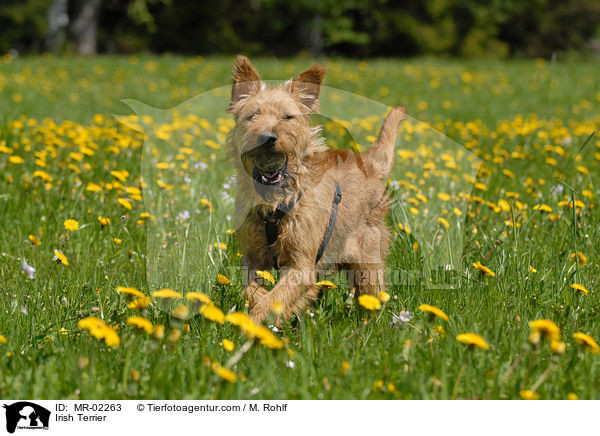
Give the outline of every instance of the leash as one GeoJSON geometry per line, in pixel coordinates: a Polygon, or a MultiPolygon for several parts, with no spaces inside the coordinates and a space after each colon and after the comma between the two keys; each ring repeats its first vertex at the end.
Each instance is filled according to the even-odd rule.
{"type": "MultiPolygon", "coordinates": [[[[259,214],[265,223],[265,231],[267,242],[269,246],[273,245],[278,239],[280,232],[280,221],[292,210],[302,197],[301,192],[296,199],[286,204],[279,205],[276,210],[270,213],[266,216],[259,214]]],[[[337,218],[338,210],[338,206],[342,199],[342,193],[338,182],[336,180],[331,213],[329,219],[328,226],[322,242],[317,253],[315,264],[319,262],[331,238],[337,218]]],[[[278,269],[278,257],[276,254],[273,259],[276,268],[278,269]]]]}

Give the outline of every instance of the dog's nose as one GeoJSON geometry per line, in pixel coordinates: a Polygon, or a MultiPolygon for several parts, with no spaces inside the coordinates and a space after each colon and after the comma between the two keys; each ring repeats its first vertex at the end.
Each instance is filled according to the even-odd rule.
{"type": "Polygon", "coordinates": [[[257,145],[259,146],[263,146],[263,145],[269,148],[273,148],[274,147],[276,143],[278,138],[277,134],[271,131],[267,131],[258,135],[257,140],[257,145]]]}

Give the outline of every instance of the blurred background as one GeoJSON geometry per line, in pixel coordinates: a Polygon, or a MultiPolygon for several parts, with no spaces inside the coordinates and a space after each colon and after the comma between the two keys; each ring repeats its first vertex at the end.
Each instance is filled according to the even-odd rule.
{"type": "Polygon", "coordinates": [[[19,54],[49,52],[60,54],[134,53],[231,54],[242,52],[249,55],[276,56],[309,55],[314,56],[381,57],[402,57],[424,55],[516,57],[600,56],[600,0],[553,1],[549,0],[428,0],[418,1],[396,0],[293,0],[205,0],[201,2],[190,0],[1,0],[0,5],[0,53],[19,54]]]}

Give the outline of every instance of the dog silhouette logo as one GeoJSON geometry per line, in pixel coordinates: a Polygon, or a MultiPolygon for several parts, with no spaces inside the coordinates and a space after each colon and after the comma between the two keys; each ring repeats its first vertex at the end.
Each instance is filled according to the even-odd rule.
{"type": "Polygon", "coordinates": [[[31,402],[21,401],[23,402],[17,402],[10,405],[2,405],[6,410],[6,428],[9,433],[14,433],[17,428],[22,429],[48,429],[51,412],[43,407],[31,402]]]}

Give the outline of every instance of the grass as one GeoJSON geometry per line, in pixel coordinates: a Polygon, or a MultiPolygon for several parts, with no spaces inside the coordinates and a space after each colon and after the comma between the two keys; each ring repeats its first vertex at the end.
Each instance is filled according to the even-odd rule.
{"type": "MultiPolygon", "coordinates": [[[[131,286],[148,295],[159,286],[206,293],[221,311],[245,310],[237,244],[234,236],[232,173],[221,146],[232,122],[224,112],[227,89],[203,93],[228,84],[232,58],[141,57],[3,59],[0,66],[0,332],[8,341],[0,344],[0,398],[205,398],[374,399],[525,398],[563,399],[572,393],[583,399],[599,399],[598,355],[577,344],[571,335],[578,331],[600,339],[598,175],[600,171],[600,139],[595,135],[581,148],[600,123],[600,83],[594,63],[462,61],[441,59],[381,60],[320,60],[329,70],[328,85],[369,99],[364,99],[330,89],[324,91],[322,119],[331,146],[364,148],[379,128],[383,105],[405,104],[412,118],[402,128],[398,145],[400,152],[388,187],[395,201],[389,224],[395,229],[387,270],[397,274],[436,264],[450,251],[453,265],[460,267],[455,290],[434,289],[418,281],[390,285],[391,299],[373,313],[356,305],[340,275],[328,277],[339,287],[325,292],[313,309],[275,334],[284,348],[272,349],[257,343],[239,354],[248,340],[236,325],[211,321],[196,311],[181,321],[158,299],[142,311],[127,308],[128,299],[115,291],[118,286],[131,286]],[[531,345],[529,321],[548,318],[557,324],[566,347],[563,354],[553,353],[547,340],[531,345]],[[120,345],[113,348],[77,326],[80,319],[91,315],[102,319],[120,336],[120,345]],[[138,314],[165,328],[164,339],[135,330],[126,320],[138,314]],[[491,347],[487,351],[457,342],[457,334],[479,333],[491,347]],[[214,361],[231,367],[238,381],[229,382],[212,371],[214,361]],[[449,321],[427,315],[417,308],[425,302],[446,312],[449,321]],[[390,323],[403,308],[414,316],[409,326],[390,323]],[[116,122],[111,114],[131,115],[126,98],[141,118],[121,118],[130,128],[116,122]],[[471,265],[478,260],[496,274],[486,277],[471,265]],[[37,269],[33,280],[21,269],[23,260],[37,269]],[[79,230],[67,231],[63,223],[71,217],[79,222],[79,230]],[[55,262],[55,249],[64,252],[70,265],[55,262]],[[576,282],[590,291],[587,296],[569,287],[576,282]],[[218,273],[230,278],[231,284],[218,285],[218,273]],[[236,349],[227,352],[222,340],[232,340],[236,349]],[[111,218],[111,224],[102,227],[97,216],[111,218]],[[543,202],[553,211],[534,211],[543,202]],[[28,236],[37,236],[42,245],[33,244],[28,236]],[[169,162],[168,168],[156,168],[157,162],[169,162]],[[448,221],[450,229],[445,231],[440,216],[448,221]],[[397,225],[408,224],[410,234],[397,225]],[[178,214],[188,210],[190,220],[178,214]]],[[[267,79],[287,78],[312,64],[312,59],[259,59],[254,63],[267,79]]]]}

